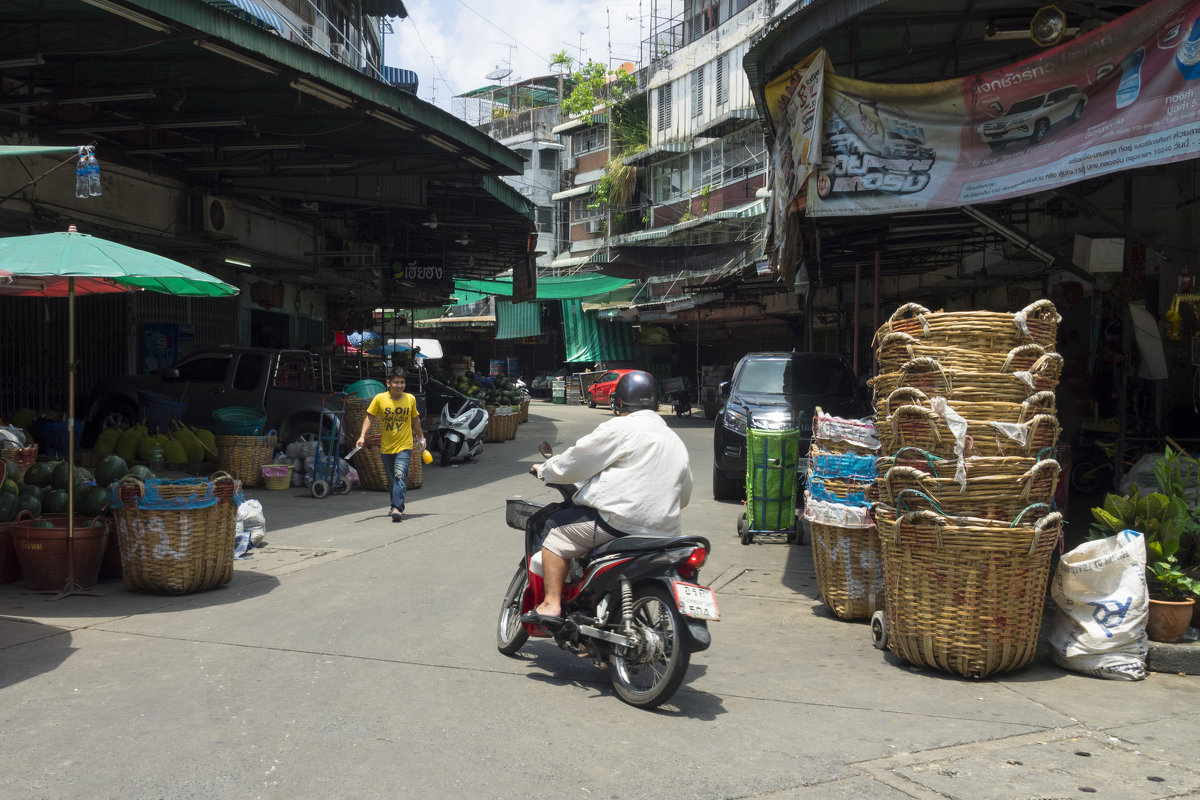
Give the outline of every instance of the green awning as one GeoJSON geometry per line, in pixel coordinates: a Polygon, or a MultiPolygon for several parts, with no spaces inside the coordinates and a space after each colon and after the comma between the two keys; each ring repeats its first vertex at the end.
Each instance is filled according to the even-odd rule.
{"type": "Polygon", "coordinates": [[[494,176],[483,176],[482,183],[484,189],[506,205],[531,221],[535,222],[535,207],[533,203],[508,184],[494,176]]]}
{"type": "Polygon", "coordinates": [[[9,156],[20,157],[24,156],[48,154],[59,154],[69,152],[77,152],[78,148],[74,146],[27,146],[5,145],[0,147],[0,157],[9,156]]]}
{"type": "MultiPolygon", "coordinates": [[[[565,300],[586,298],[604,294],[621,288],[631,283],[628,279],[596,274],[574,276],[552,277],[540,277],[537,282],[537,300],[565,300]]],[[[505,297],[512,297],[512,279],[493,279],[491,280],[459,280],[454,283],[455,294],[460,300],[471,293],[481,296],[493,295],[505,297]]]]}
{"type": "Polygon", "coordinates": [[[541,335],[541,311],[540,304],[536,302],[529,302],[514,304],[507,301],[496,301],[496,308],[497,330],[494,339],[514,339],[541,335]]]}
{"type": "Polygon", "coordinates": [[[569,363],[612,361],[631,361],[637,357],[636,340],[630,323],[621,321],[600,321],[595,312],[583,312],[580,300],[562,300],[566,354],[565,361],[569,363]]]}

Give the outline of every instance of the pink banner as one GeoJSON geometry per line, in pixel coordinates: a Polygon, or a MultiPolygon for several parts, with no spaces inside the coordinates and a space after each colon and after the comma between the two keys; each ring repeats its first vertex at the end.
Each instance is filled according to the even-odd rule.
{"type": "Polygon", "coordinates": [[[968,205],[1020,196],[1115,172],[1196,158],[1200,151],[1200,0],[1157,0],[1098,29],[1010,67],[953,81],[920,85],[871,84],[825,73],[822,161],[808,183],[808,213],[815,216],[865,215],[968,205]]]}

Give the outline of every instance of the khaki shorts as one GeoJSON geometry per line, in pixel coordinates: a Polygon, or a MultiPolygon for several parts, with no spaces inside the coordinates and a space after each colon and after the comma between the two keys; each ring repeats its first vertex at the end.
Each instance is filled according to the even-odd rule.
{"type": "MultiPolygon", "coordinates": [[[[547,523],[552,525],[542,545],[551,552],[567,560],[583,555],[596,547],[618,538],[612,534],[596,520],[597,511],[583,507],[575,507],[554,513],[547,523]]],[[[531,570],[538,575],[542,575],[541,554],[539,550],[531,560],[531,570]]]]}

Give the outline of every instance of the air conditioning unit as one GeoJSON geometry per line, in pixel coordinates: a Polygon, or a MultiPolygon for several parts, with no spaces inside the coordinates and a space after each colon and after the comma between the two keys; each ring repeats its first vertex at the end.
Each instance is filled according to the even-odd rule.
{"type": "Polygon", "coordinates": [[[590,234],[602,234],[604,225],[603,220],[599,219],[595,219],[593,220],[588,220],[585,224],[585,231],[590,234]]]}
{"type": "Polygon", "coordinates": [[[301,34],[303,39],[303,43],[308,44],[311,48],[315,41],[315,28],[311,24],[306,26],[301,26],[301,34]]]}
{"type": "Polygon", "coordinates": [[[229,236],[234,236],[233,230],[235,211],[231,201],[208,195],[204,195],[202,201],[201,214],[202,218],[203,230],[207,233],[229,236]]]}

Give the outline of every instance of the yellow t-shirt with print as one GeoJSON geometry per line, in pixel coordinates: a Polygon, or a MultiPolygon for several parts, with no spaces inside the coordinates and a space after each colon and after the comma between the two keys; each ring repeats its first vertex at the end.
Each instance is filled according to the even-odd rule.
{"type": "Polygon", "coordinates": [[[412,419],[417,413],[415,397],[411,394],[405,393],[399,399],[393,400],[389,392],[384,392],[374,396],[366,412],[376,418],[372,426],[382,422],[382,433],[381,452],[391,454],[413,449],[412,428],[412,419]]]}

